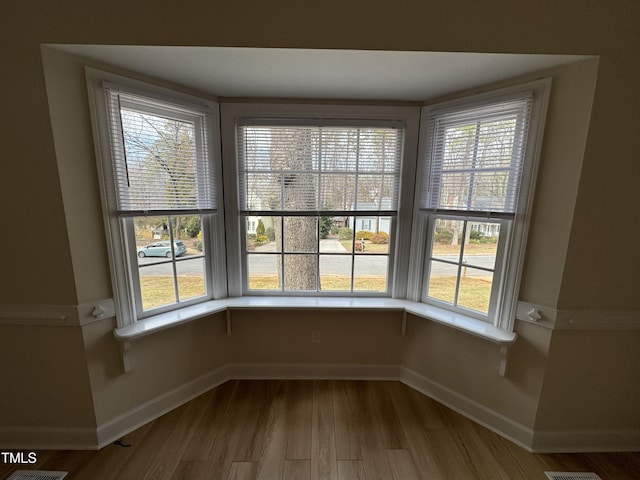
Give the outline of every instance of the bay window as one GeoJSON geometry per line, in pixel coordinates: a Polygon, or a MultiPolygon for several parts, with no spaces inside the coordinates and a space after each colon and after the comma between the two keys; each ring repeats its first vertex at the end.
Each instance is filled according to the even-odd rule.
{"type": "Polygon", "coordinates": [[[493,324],[504,331],[512,329],[549,85],[547,80],[423,108],[419,124],[419,107],[244,104],[225,103],[219,115],[217,104],[91,70],[88,76],[108,247],[119,326],[216,299],[254,295],[387,297],[416,301],[425,317],[439,309],[493,324]]]}

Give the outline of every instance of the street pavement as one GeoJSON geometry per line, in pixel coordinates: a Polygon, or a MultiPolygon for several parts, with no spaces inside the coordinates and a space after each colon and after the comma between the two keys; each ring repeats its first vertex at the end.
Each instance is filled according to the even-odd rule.
{"type": "MultiPolygon", "coordinates": [[[[352,257],[337,239],[326,239],[320,241],[320,275],[328,275],[351,276],[352,264],[352,257]]],[[[247,259],[248,271],[250,275],[276,275],[278,270],[277,264],[280,259],[280,255],[274,254],[276,250],[275,242],[257,248],[249,254],[247,259]]],[[[377,255],[365,253],[355,253],[353,269],[355,276],[386,276],[388,268],[388,255],[377,255]]],[[[138,260],[141,276],[172,275],[172,265],[167,259],[146,257],[138,260]]],[[[176,266],[178,275],[195,275],[202,276],[204,271],[204,264],[202,256],[185,255],[177,259],[176,266]]],[[[466,257],[468,264],[466,270],[466,276],[487,276],[487,271],[471,268],[475,266],[486,268],[493,268],[495,261],[495,255],[470,255],[466,257]]],[[[432,275],[437,276],[453,276],[457,274],[457,266],[441,262],[433,262],[432,275]]],[[[443,255],[438,257],[443,260],[456,261],[457,257],[453,255],[443,255]]]]}

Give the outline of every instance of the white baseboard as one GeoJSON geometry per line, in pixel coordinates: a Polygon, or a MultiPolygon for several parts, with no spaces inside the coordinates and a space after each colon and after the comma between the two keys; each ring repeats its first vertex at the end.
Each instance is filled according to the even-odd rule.
{"type": "Polygon", "coordinates": [[[531,445],[534,435],[533,430],[481,404],[419,374],[409,369],[402,367],[400,381],[412,388],[439,402],[466,417],[496,433],[531,452],[531,445]]]}
{"type": "Polygon", "coordinates": [[[534,453],[595,452],[635,452],[640,451],[640,429],[617,429],[615,430],[581,431],[536,431],[531,449],[534,453]]]}
{"type": "Polygon", "coordinates": [[[89,428],[50,427],[24,426],[0,426],[0,449],[5,450],[78,450],[97,449],[96,434],[96,429],[89,428]]]}
{"type": "Polygon", "coordinates": [[[342,364],[232,364],[228,366],[230,378],[237,379],[328,379],[353,380],[398,380],[401,368],[399,365],[364,365],[342,364]]]}
{"type": "Polygon", "coordinates": [[[161,395],[151,399],[99,426],[97,430],[98,449],[112,443],[125,435],[206,392],[230,379],[228,372],[229,366],[223,366],[161,395]]]}

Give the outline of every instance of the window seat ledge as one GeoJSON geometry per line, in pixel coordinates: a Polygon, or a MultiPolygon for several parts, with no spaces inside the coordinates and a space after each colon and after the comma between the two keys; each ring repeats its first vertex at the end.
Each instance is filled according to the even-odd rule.
{"type": "MultiPolygon", "coordinates": [[[[268,297],[234,297],[206,302],[150,317],[139,321],[134,324],[114,329],[114,337],[121,342],[126,342],[185,323],[217,313],[241,309],[279,309],[302,310],[314,309],[399,311],[404,312],[402,323],[402,335],[405,333],[407,313],[472,335],[503,346],[509,346],[516,341],[516,333],[502,330],[486,322],[425,304],[402,299],[354,297],[268,297]]],[[[227,332],[231,334],[231,320],[228,313],[227,320],[227,332]]]]}

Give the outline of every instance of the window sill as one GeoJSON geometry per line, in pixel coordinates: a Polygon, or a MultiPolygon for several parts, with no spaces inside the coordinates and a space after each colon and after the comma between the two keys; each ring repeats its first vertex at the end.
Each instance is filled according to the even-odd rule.
{"type": "MultiPolygon", "coordinates": [[[[118,341],[129,341],[213,314],[238,309],[281,309],[296,310],[300,309],[375,310],[402,311],[464,332],[498,344],[512,344],[516,339],[516,333],[505,331],[485,322],[460,314],[422,303],[399,299],[383,298],[324,297],[235,297],[210,301],[147,318],[128,326],[118,328],[113,332],[118,341]]],[[[230,324],[227,332],[231,333],[230,324]]]]}
{"type": "Polygon", "coordinates": [[[321,297],[268,297],[236,297],[210,301],[150,317],[139,321],[135,324],[115,329],[114,336],[121,343],[125,370],[129,372],[128,357],[129,343],[133,340],[220,312],[227,312],[227,334],[232,334],[231,311],[242,309],[275,309],[298,310],[321,309],[348,310],[382,310],[403,312],[401,333],[404,337],[406,329],[406,314],[410,314],[466,333],[499,345],[501,353],[499,374],[503,376],[506,368],[506,359],[509,347],[515,342],[517,334],[499,329],[485,322],[429,305],[406,300],[385,298],[321,297]]]}

